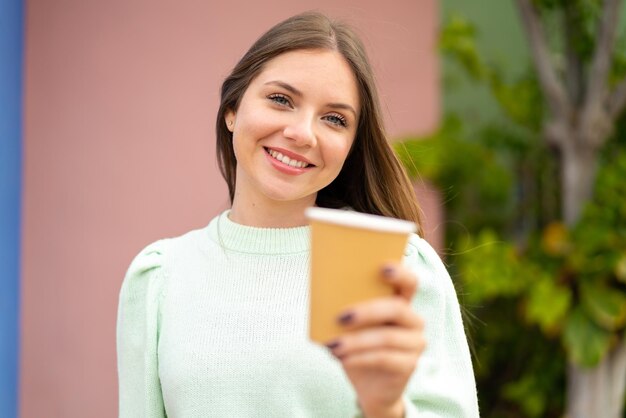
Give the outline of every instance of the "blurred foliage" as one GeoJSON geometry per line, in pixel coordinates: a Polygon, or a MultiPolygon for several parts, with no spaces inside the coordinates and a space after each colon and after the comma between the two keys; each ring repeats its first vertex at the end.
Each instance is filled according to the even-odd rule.
{"type": "MultiPolygon", "coordinates": [[[[439,130],[426,138],[409,138],[396,144],[396,151],[412,176],[419,176],[435,184],[442,191],[446,214],[447,260],[468,314],[470,335],[474,348],[482,417],[560,417],[563,413],[566,363],[568,359],[582,366],[594,367],[618,340],[626,337],[626,115],[619,120],[614,134],[602,154],[593,197],[576,226],[568,228],[561,222],[559,155],[547,147],[540,134],[545,112],[543,98],[533,71],[529,70],[516,80],[506,81],[504,70],[488,63],[481,57],[476,46],[477,29],[457,14],[444,23],[440,38],[440,47],[443,54],[454,61],[473,81],[487,86],[507,119],[474,126],[476,121],[453,114],[446,115],[439,130]]],[[[575,46],[587,61],[593,52],[593,21],[600,12],[599,2],[590,0],[535,0],[545,14],[556,13],[567,7],[579,7],[568,17],[578,24],[575,46]]],[[[615,81],[626,74],[626,54],[617,51],[612,71],[615,81]]]]}

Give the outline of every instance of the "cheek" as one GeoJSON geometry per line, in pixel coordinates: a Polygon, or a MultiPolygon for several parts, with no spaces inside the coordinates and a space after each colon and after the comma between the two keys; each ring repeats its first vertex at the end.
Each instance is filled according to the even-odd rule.
{"type": "Polygon", "coordinates": [[[270,118],[262,117],[261,112],[254,112],[251,114],[246,114],[245,117],[238,118],[233,135],[233,146],[236,157],[245,149],[249,149],[255,146],[257,142],[267,136],[275,130],[269,122],[270,118]]]}
{"type": "Polygon", "coordinates": [[[274,130],[278,120],[277,115],[271,112],[263,105],[255,102],[250,104],[242,105],[237,114],[235,128],[244,137],[256,136],[255,137],[261,136],[268,131],[274,130]]]}
{"type": "Polygon", "coordinates": [[[332,167],[334,171],[338,174],[346,159],[349,153],[352,141],[346,140],[346,138],[332,142],[330,146],[326,147],[324,151],[324,159],[329,167],[332,167]]]}

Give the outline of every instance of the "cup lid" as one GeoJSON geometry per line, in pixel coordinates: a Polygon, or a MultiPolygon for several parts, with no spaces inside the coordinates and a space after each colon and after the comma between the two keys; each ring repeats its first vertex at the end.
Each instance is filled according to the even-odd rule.
{"type": "Polygon", "coordinates": [[[410,234],[417,231],[417,226],[414,222],[377,215],[362,213],[349,210],[324,208],[318,207],[310,207],[305,210],[305,217],[310,220],[330,223],[349,227],[373,230],[385,232],[410,234]]]}

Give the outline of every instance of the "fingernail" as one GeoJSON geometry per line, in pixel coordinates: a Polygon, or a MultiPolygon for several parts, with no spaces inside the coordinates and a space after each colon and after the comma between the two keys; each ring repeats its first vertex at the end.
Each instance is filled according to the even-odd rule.
{"type": "Polygon", "coordinates": [[[354,314],[351,312],[347,312],[338,317],[338,322],[343,325],[346,325],[352,322],[354,318],[354,314]]]}
{"type": "Polygon", "coordinates": [[[393,279],[395,276],[396,271],[394,267],[387,265],[382,268],[382,272],[383,276],[387,279],[393,279]]]}
{"type": "Polygon", "coordinates": [[[326,347],[331,350],[333,350],[337,348],[341,345],[339,341],[338,340],[334,340],[326,344],[326,347]]]}

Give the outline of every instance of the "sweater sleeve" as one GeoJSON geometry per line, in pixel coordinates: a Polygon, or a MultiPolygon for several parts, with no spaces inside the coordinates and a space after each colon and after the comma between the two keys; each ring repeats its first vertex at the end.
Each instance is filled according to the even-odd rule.
{"type": "Polygon", "coordinates": [[[164,241],[159,241],[150,245],[140,252],[132,262],[126,274],[120,291],[117,324],[117,344],[119,391],[119,418],[166,418],[158,372],[157,347],[159,334],[159,299],[161,295],[165,276],[162,265],[164,241]]]}
{"type": "Polygon", "coordinates": [[[405,252],[405,262],[418,276],[419,288],[413,303],[414,309],[424,318],[426,347],[418,363],[416,371],[409,382],[405,396],[406,418],[427,418],[431,417],[446,418],[478,418],[479,414],[475,381],[469,349],[463,325],[460,307],[452,281],[444,265],[432,247],[425,240],[413,235],[405,252]]]}

